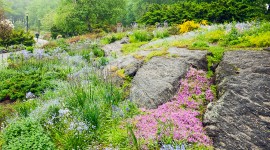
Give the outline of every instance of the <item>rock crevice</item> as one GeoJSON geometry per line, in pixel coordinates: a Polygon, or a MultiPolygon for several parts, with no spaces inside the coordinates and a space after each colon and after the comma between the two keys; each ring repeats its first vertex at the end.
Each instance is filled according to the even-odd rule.
{"type": "Polygon", "coordinates": [[[270,102],[270,57],[270,53],[265,51],[230,51],[225,53],[223,59],[217,68],[216,73],[219,97],[217,101],[209,104],[204,117],[204,123],[206,126],[206,131],[213,140],[215,149],[233,149],[237,150],[244,149],[251,150],[270,149],[270,144],[269,140],[270,136],[270,124],[269,120],[270,116],[270,111],[268,103],[270,102]]]}

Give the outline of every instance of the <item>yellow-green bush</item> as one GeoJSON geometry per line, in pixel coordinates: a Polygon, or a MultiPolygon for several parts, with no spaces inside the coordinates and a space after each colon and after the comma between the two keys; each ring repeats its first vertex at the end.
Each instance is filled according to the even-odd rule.
{"type": "Polygon", "coordinates": [[[125,55],[128,54],[135,52],[140,49],[139,48],[139,47],[147,43],[148,42],[137,42],[139,43],[134,43],[124,44],[121,51],[122,51],[125,55]]]}
{"type": "Polygon", "coordinates": [[[179,31],[181,33],[185,33],[191,31],[195,29],[198,29],[200,26],[200,24],[196,23],[193,21],[187,21],[182,24],[178,25],[179,31]]]}
{"type": "Polygon", "coordinates": [[[261,47],[265,47],[270,46],[270,31],[266,32],[256,35],[248,36],[245,38],[250,42],[251,46],[261,47]]]}
{"type": "Polygon", "coordinates": [[[217,42],[222,39],[225,35],[225,30],[219,29],[217,30],[215,30],[207,32],[204,36],[207,40],[208,42],[213,43],[217,42]]]}

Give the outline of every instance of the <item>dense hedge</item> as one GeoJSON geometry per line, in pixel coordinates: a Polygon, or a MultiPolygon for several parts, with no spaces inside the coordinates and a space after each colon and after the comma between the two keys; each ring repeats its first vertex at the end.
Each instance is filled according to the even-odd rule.
{"type": "Polygon", "coordinates": [[[203,20],[207,20],[211,22],[220,23],[236,21],[240,21],[240,22],[252,20],[256,20],[260,19],[270,20],[270,15],[269,11],[267,12],[265,5],[261,4],[255,4],[247,2],[241,2],[234,0],[219,0],[210,3],[204,2],[199,3],[193,2],[182,2],[175,4],[169,5],[165,5],[153,4],[149,7],[148,12],[145,13],[139,21],[139,22],[153,25],[159,22],[164,22],[166,19],[170,23],[180,23],[186,20],[193,20],[198,21],[203,20]]]}
{"type": "Polygon", "coordinates": [[[22,44],[26,46],[31,46],[35,43],[33,35],[32,36],[29,32],[25,32],[24,30],[13,30],[9,38],[5,39],[1,39],[0,37],[0,46],[6,46],[17,45],[22,44]]]}

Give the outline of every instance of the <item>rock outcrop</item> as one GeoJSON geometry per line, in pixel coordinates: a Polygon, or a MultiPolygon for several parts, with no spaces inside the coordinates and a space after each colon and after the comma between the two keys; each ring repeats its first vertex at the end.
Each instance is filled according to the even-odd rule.
{"type": "Polygon", "coordinates": [[[270,53],[266,51],[231,51],[225,53],[223,59],[216,70],[218,89],[218,100],[209,104],[204,119],[204,123],[206,126],[206,131],[213,140],[215,149],[238,150],[263,150],[270,149],[270,81],[270,53]]]}
{"type": "Polygon", "coordinates": [[[112,72],[122,69],[124,69],[125,75],[127,75],[131,77],[135,76],[135,75],[138,70],[142,65],[143,64],[143,60],[140,60],[135,58],[131,55],[126,55],[128,56],[123,56],[116,59],[110,62],[105,68],[105,69],[110,71],[112,72]]]}
{"type": "Polygon", "coordinates": [[[114,42],[110,44],[108,44],[102,47],[102,48],[104,51],[106,56],[112,56],[117,55],[115,56],[120,56],[122,55],[121,48],[122,50],[122,46],[121,41],[117,41],[115,42],[114,42]]]}
{"type": "Polygon", "coordinates": [[[148,108],[155,108],[171,99],[176,93],[179,86],[179,82],[182,77],[184,77],[190,66],[195,66],[201,69],[206,69],[206,59],[207,51],[191,51],[186,49],[180,48],[171,48],[167,51],[171,54],[178,55],[175,57],[155,57],[153,58],[139,69],[137,73],[132,82],[132,86],[130,92],[130,99],[136,103],[141,107],[148,108]]]}

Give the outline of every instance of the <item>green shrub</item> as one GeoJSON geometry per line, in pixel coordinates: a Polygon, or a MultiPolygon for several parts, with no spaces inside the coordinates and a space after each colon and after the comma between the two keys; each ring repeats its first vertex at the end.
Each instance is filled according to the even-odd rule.
{"type": "Polygon", "coordinates": [[[37,101],[33,100],[28,100],[30,101],[21,102],[17,102],[15,106],[14,104],[13,107],[16,111],[20,117],[27,117],[33,109],[37,107],[37,101]]]}
{"type": "Polygon", "coordinates": [[[169,31],[166,29],[157,29],[159,30],[155,30],[154,33],[154,37],[157,38],[164,38],[169,36],[169,31]]]}
{"type": "Polygon", "coordinates": [[[30,46],[26,48],[26,50],[32,53],[33,53],[34,48],[30,46]]]}
{"type": "Polygon", "coordinates": [[[208,32],[204,35],[203,35],[207,40],[208,42],[213,43],[219,42],[221,39],[222,41],[222,39],[225,35],[225,30],[221,29],[217,29],[217,30],[210,31],[208,32]]]}
{"type": "MultiPolygon", "coordinates": [[[[49,82],[48,80],[44,79],[40,72],[24,73],[20,73],[18,72],[17,74],[13,74],[10,78],[3,80],[0,81],[0,101],[6,100],[10,100],[14,101],[17,100],[21,100],[25,99],[25,97],[26,93],[31,92],[38,96],[47,88],[51,88],[53,87],[49,82]]],[[[1,73],[0,75],[1,77],[1,73]]]]}
{"type": "Polygon", "coordinates": [[[153,34],[151,33],[149,33],[145,30],[137,30],[136,32],[135,30],[133,34],[129,36],[130,40],[131,43],[135,43],[140,42],[149,41],[153,38],[153,34]]]}
{"type": "Polygon", "coordinates": [[[104,57],[105,56],[105,52],[100,48],[99,47],[98,45],[92,45],[91,49],[92,47],[92,51],[94,55],[94,56],[99,57],[104,57]]]}
{"type": "Polygon", "coordinates": [[[17,45],[22,44],[26,46],[31,46],[35,43],[34,38],[35,37],[28,32],[27,33],[23,30],[13,30],[11,34],[10,38],[9,38],[5,40],[0,40],[0,45],[4,46],[17,45]]]}
{"type": "Polygon", "coordinates": [[[98,66],[103,66],[107,65],[109,61],[108,58],[104,57],[99,57],[96,59],[98,63],[98,66]]]}
{"type": "Polygon", "coordinates": [[[197,41],[193,43],[191,44],[193,45],[189,46],[189,48],[194,49],[208,49],[209,46],[207,42],[201,41],[197,41]]]}
{"type": "Polygon", "coordinates": [[[144,8],[147,8],[147,12],[143,13],[142,17],[139,20],[140,23],[151,25],[155,25],[158,22],[162,22],[167,21],[171,24],[178,24],[184,22],[182,21],[191,20],[198,21],[205,20],[216,23],[220,23],[236,21],[242,22],[246,21],[261,20],[268,20],[268,22],[270,18],[269,13],[265,13],[265,7],[262,7],[262,5],[257,5],[258,1],[249,1],[227,0],[220,0],[212,1],[206,0],[208,1],[199,1],[201,2],[195,1],[182,1],[178,3],[170,4],[150,4],[144,8]]]}
{"type": "Polygon", "coordinates": [[[120,40],[127,35],[125,34],[127,33],[111,33],[113,34],[109,34],[101,39],[101,43],[105,45],[105,44],[109,44],[114,42],[118,40],[120,40]]]}
{"type": "Polygon", "coordinates": [[[82,50],[80,53],[81,56],[88,61],[90,61],[91,55],[90,54],[91,50],[89,50],[85,49],[87,50],[82,50]]]}
{"type": "MultiPolygon", "coordinates": [[[[26,93],[31,92],[38,96],[42,94],[45,89],[50,89],[55,87],[50,81],[59,79],[66,80],[67,75],[70,71],[69,68],[62,69],[64,68],[59,66],[59,59],[56,58],[48,60],[48,59],[41,60],[39,59],[31,58],[28,60],[24,60],[19,57],[17,58],[13,58],[8,60],[9,65],[7,69],[2,69],[0,72],[0,86],[0,101],[7,100],[12,100],[12,101],[25,99],[26,93]]],[[[11,57],[16,57],[15,55],[11,57]]]]}
{"type": "Polygon", "coordinates": [[[270,31],[266,31],[268,32],[260,33],[258,35],[248,36],[246,38],[250,44],[251,46],[262,47],[269,47],[270,45],[270,31]]]}
{"type": "Polygon", "coordinates": [[[56,42],[57,47],[59,47],[63,50],[68,51],[70,51],[70,49],[69,45],[65,39],[61,38],[62,39],[57,39],[56,42]]]}
{"type": "Polygon", "coordinates": [[[63,33],[61,30],[54,25],[53,25],[50,30],[51,32],[51,36],[53,39],[57,39],[55,38],[59,35],[62,35],[63,33]]]}
{"type": "Polygon", "coordinates": [[[38,149],[49,149],[47,150],[55,149],[55,147],[50,138],[39,123],[30,119],[25,119],[11,123],[5,130],[4,128],[3,135],[4,143],[2,148],[5,149],[21,150],[38,149]]]}

